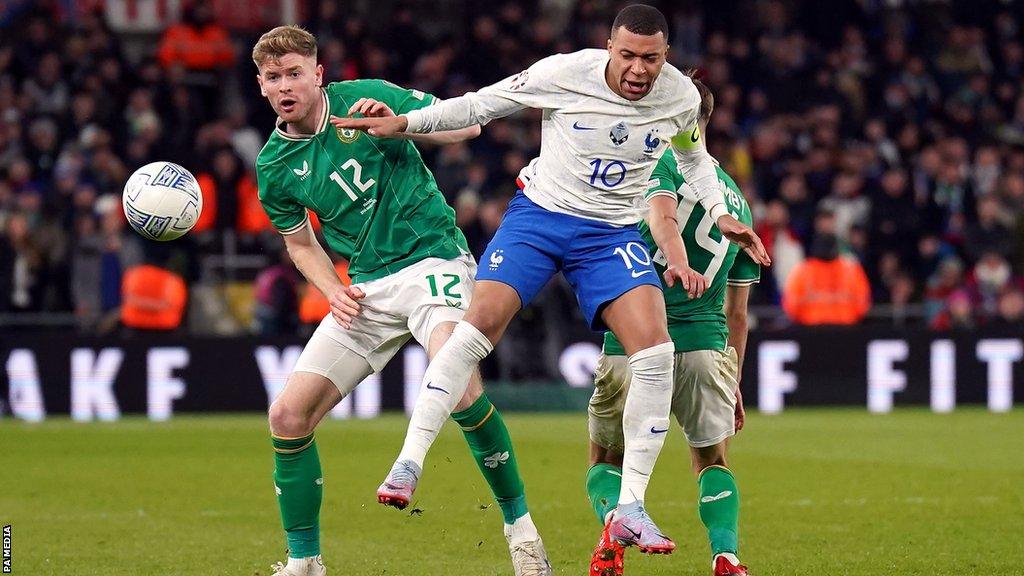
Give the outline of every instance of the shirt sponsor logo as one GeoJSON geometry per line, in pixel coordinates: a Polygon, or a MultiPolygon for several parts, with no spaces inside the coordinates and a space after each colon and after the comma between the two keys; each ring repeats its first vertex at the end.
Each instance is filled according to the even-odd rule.
{"type": "Polygon", "coordinates": [[[304,180],[309,176],[310,170],[308,165],[308,161],[304,160],[303,165],[301,169],[295,168],[292,169],[294,174],[300,178],[300,180],[304,180]]]}

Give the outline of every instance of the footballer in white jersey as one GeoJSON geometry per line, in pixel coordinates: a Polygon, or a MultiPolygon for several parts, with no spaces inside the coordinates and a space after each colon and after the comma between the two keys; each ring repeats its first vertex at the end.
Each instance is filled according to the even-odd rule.
{"type": "Polygon", "coordinates": [[[668,429],[673,379],[674,347],[669,336],[661,283],[636,226],[645,208],[652,237],[667,261],[664,279],[671,290],[678,281],[691,297],[700,297],[708,280],[690,269],[676,220],[677,198],[658,194],[644,200],[648,181],[661,152],[670,144],[680,172],[725,236],[743,247],[757,263],[769,264],[763,245],[751,229],[727,214],[712,158],[706,152],[697,123],[701,98],[692,81],[666,62],[669,26],[659,10],[646,5],[631,5],[620,11],[613,24],[606,51],[588,50],[545,58],[522,73],[491,86],[403,115],[387,118],[331,118],[337,128],[366,130],[371,137],[401,137],[403,132],[422,133],[482,124],[529,107],[543,109],[541,153],[519,176],[520,188],[484,255],[469,310],[427,368],[402,450],[384,486],[393,485],[394,470],[414,465],[422,469],[426,453],[461,396],[477,363],[489,354],[516,313],[560,270],[573,287],[585,318],[594,330],[611,329],[625,349],[633,378],[622,415],[625,445],[619,505],[608,526],[613,538],[649,553],[670,553],[675,544],[661,533],[643,507],[647,484],[668,429]]]}

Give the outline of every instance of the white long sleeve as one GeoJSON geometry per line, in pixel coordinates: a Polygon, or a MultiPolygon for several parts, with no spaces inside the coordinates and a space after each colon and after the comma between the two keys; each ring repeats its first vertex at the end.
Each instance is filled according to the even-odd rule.
{"type": "Polygon", "coordinates": [[[455,130],[478,124],[483,125],[492,120],[510,115],[526,108],[557,108],[567,100],[566,91],[553,89],[556,72],[564,55],[554,55],[538,61],[525,71],[483,88],[406,114],[409,124],[406,131],[416,133],[455,130]]]}
{"type": "Polygon", "coordinates": [[[689,130],[681,132],[671,139],[671,144],[678,169],[695,195],[697,200],[714,221],[728,213],[722,188],[718,184],[718,180],[714,160],[705,148],[699,126],[694,122],[689,130]]]}

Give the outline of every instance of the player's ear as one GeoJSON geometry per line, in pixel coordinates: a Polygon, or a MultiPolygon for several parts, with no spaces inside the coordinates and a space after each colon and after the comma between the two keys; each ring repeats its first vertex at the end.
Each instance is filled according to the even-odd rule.
{"type": "Polygon", "coordinates": [[[319,63],[316,68],[316,86],[321,86],[323,78],[323,66],[319,63]]]}
{"type": "Polygon", "coordinates": [[[264,87],[261,74],[257,74],[257,80],[259,87],[260,85],[260,90],[261,96],[266,97],[267,95],[266,91],[264,87]]]}

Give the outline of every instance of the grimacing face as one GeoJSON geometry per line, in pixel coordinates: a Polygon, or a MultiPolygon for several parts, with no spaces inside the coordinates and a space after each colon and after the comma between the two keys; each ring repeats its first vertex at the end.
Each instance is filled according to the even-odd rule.
{"type": "Polygon", "coordinates": [[[648,94],[666,61],[668,46],[664,34],[660,32],[653,35],[643,35],[634,33],[621,26],[615,30],[608,42],[608,49],[610,58],[606,74],[606,78],[611,88],[625,99],[634,101],[639,100],[648,94]]]}
{"type": "Polygon", "coordinates": [[[312,116],[321,102],[320,86],[322,81],[323,69],[312,56],[308,57],[295,53],[289,53],[276,60],[269,60],[261,66],[257,79],[263,96],[267,98],[275,112],[284,122],[313,129],[318,118],[312,116]]]}

